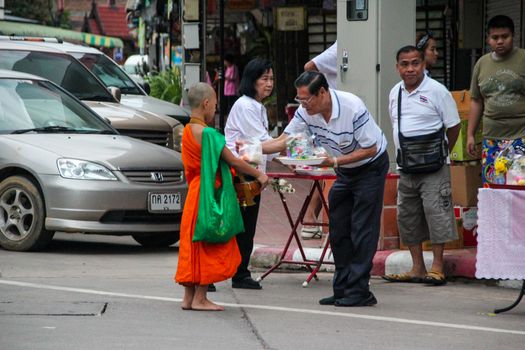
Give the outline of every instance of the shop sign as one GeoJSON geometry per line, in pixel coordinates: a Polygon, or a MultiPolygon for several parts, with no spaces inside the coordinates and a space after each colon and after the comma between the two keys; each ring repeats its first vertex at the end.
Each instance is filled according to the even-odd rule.
{"type": "Polygon", "coordinates": [[[199,0],[186,0],[184,1],[183,16],[185,21],[198,21],[199,19],[199,0]]]}
{"type": "Polygon", "coordinates": [[[305,29],[305,11],[304,7],[278,7],[276,9],[276,13],[277,31],[301,31],[305,29]]]}

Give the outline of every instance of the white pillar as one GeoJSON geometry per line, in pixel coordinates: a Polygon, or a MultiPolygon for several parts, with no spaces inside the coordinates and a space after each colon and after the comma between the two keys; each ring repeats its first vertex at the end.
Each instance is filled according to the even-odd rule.
{"type": "Polygon", "coordinates": [[[4,18],[4,10],[5,2],[4,0],[0,0],[0,20],[3,20],[4,18]]]}
{"type": "Polygon", "coordinates": [[[338,74],[337,89],[351,92],[362,99],[379,126],[383,131],[389,143],[388,149],[390,157],[391,168],[395,169],[395,162],[392,129],[388,111],[388,99],[390,90],[401,79],[395,68],[395,54],[400,47],[414,43],[416,30],[416,0],[337,0],[337,12],[338,74]],[[346,51],[348,58],[347,69],[339,69],[343,63],[343,55],[346,51]]]}

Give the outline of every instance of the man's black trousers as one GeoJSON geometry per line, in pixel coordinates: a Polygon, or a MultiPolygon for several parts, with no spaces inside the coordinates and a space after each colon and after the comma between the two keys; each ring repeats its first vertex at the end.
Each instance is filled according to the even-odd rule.
{"type": "Polygon", "coordinates": [[[379,237],[381,212],[382,212],[385,181],[389,166],[389,160],[386,150],[381,156],[372,162],[356,168],[337,168],[337,178],[329,193],[329,236],[336,269],[333,279],[334,297],[339,298],[345,297],[358,303],[369,296],[369,281],[373,258],[376,251],[379,237]]]}

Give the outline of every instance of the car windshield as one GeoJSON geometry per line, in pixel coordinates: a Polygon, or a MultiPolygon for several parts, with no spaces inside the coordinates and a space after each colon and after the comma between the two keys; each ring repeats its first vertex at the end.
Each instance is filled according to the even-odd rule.
{"type": "Polygon", "coordinates": [[[62,133],[115,133],[113,129],[96,116],[93,112],[73,98],[49,82],[26,79],[16,79],[0,78],[0,134],[33,132],[62,133]]]}
{"type": "Polygon", "coordinates": [[[142,91],[137,86],[132,80],[118,65],[102,54],[80,53],[73,52],[71,54],[83,64],[96,76],[103,82],[106,87],[118,87],[123,94],[143,95],[142,91]]]}
{"type": "Polygon", "coordinates": [[[7,50],[0,50],[0,69],[13,70],[41,76],[59,85],[77,97],[82,100],[115,102],[115,99],[107,90],[83,65],[67,54],[31,51],[7,50]]]}

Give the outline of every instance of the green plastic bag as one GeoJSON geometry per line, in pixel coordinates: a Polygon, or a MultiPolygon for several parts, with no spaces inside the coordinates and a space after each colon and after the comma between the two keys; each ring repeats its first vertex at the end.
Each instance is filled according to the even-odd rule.
{"type": "Polygon", "coordinates": [[[210,243],[225,243],[237,234],[244,231],[243,221],[235,190],[233,185],[232,174],[228,165],[225,161],[220,158],[222,150],[226,143],[224,136],[212,128],[204,128],[202,135],[202,143],[201,176],[199,200],[199,205],[196,224],[193,238],[193,242],[202,241],[210,243]],[[222,184],[220,188],[215,189],[216,172],[220,166],[220,171],[222,184]]]}

